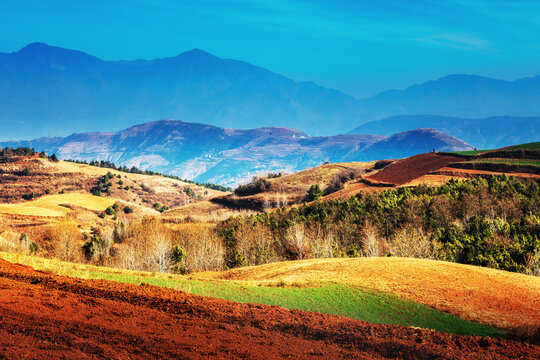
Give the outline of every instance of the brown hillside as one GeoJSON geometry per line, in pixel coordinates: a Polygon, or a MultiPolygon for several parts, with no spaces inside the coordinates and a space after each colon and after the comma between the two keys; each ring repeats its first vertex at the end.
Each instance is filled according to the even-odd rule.
{"type": "Polygon", "coordinates": [[[109,358],[256,359],[300,358],[307,359],[372,359],[376,358],[441,359],[505,359],[510,358],[535,359],[540,356],[540,347],[507,340],[447,334],[426,330],[386,325],[376,325],[343,317],[285,309],[280,307],[237,303],[229,301],[191,295],[178,291],[145,285],[140,286],[104,281],[79,280],[46,274],[0,260],[0,298],[10,300],[2,302],[0,316],[0,347],[3,357],[9,359],[32,358],[109,358]]]}
{"type": "Polygon", "coordinates": [[[450,164],[453,163],[462,161],[464,159],[453,156],[442,155],[431,153],[424,153],[397,161],[380,171],[372,175],[366,177],[367,180],[373,182],[380,182],[390,184],[397,186],[405,184],[411,181],[450,164]]]}
{"type": "Polygon", "coordinates": [[[23,195],[34,193],[37,198],[47,194],[55,194],[73,192],[84,192],[89,193],[92,188],[97,185],[99,179],[110,172],[115,176],[109,180],[112,184],[110,198],[116,199],[151,208],[154,203],[158,202],[171,208],[180,206],[203,199],[208,199],[225,193],[164,177],[126,173],[108,169],[61,161],[55,162],[36,156],[12,156],[0,162],[0,202],[9,203],[24,201],[23,195]],[[190,196],[183,189],[191,188],[194,195],[190,196]],[[29,170],[29,176],[21,175],[25,168],[29,170]]]}
{"type": "Polygon", "coordinates": [[[238,196],[234,194],[215,198],[211,201],[234,210],[246,209],[259,210],[286,206],[303,201],[309,189],[312,185],[319,185],[322,190],[330,184],[334,177],[341,173],[354,169],[360,172],[372,171],[375,161],[371,162],[357,162],[326,164],[292,174],[288,174],[275,178],[265,178],[271,184],[266,191],[254,195],[242,196],[238,196]]]}

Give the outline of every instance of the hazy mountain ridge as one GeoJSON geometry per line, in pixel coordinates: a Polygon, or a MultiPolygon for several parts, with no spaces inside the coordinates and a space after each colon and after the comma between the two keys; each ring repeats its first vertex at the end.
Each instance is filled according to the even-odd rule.
{"type": "Polygon", "coordinates": [[[363,124],[349,133],[357,133],[361,134],[366,133],[384,135],[390,135],[395,132],[399,132],[414,128],[426,127],[433,128],[458,138],[480,149],[494,149],[517,144],[538,141],[540,130],[540,117],[493,117],[478,119],[474,119],[429,115],[401,115],[363,124]]]}
{"type": "Polygon", "coordinates": [[[239,128],[271,126],[291,126],[314,129],[320,127],[320,134],[336,133],[345,128],[356,110],[357,100],[336,90],[325,89],[309,82],[298,83],[264,69],[241,61],[219,58],[198,49],[185,52],[175,57],[151,60],[121,61],[104,61],[81,52],[34,43],[17,52],[0,57],[0,115],[11,123],[16,122],[27,129],[23,132],[3,122],[0,127],[5,137],[17,138],[46,133],[52,134],[127,127],[134,124],[159,118],[171,118],[180,117],[194,122],[211,123],[218,126],[239,128]]]}
{"type": "MultiPolygon", "coordinates": [[[[79,51],[69,50],[40,43],[33,43],[14,53],[0,55],[0,133],[3,139],[15,139],[100,130],[112,131],[159,118],[177,118],[229,128],[248,128],[270,126],[295,127],[311,135],[329,135],[343,133],[363,123],[397,115],[429,114],[454,117],[535,116],[540,114],[540,76],[511,81],[497,80],[479,76],[458,74],[412,86],[402,91],[390,90],[366,99],[358,99],[338,91],[319,86],[312,82],[296,82],[283,76],[242,61],[220,58],[198,49],[185,52],[174,57],[150,60],[116,61],[105,61],[79,51]]],[[[401,130],[409,130],[418,127],[411,124],[401,130]]],[[[393,133],[399,130],[387,128],[384,133],[393,133]]],[[[502,132],[495,132],[496,137],[505,136],[502,132]]]]}
{"type": "Polygon", "coordinates": [[[56,154],[63,159],[112,161],[118,165],[131,166],[163,172],[198,181],[208,181],[226,185],[233,185],[254,175],[279,171],[292,172],[319,165],[325,161],[337,162],[346,161],[370,161],[385,157],[398,158],[432,150],[466,150],[472,147],[460,140],[432,129],[418,129],[390,137],[377,135],[341,135],[326,137],[310,137],[297,129],[271,127],[247,130],[225,129],[209,125],[172,120],[163,120],[139,125],[114,133],[90,133],[74,134],[64,138],[41,138],[29,141],[2,142],[0,146],[26,146],[56,154]]]}

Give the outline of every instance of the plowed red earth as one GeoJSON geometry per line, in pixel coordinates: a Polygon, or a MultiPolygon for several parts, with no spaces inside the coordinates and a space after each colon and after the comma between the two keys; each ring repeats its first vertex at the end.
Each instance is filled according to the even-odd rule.
{"type": "Polygon", "coordinates": [[[452,163],[463,161],[463,158],[440,155],[432,153],[425,153],[400,160],[393,163],[386,168],[366,178],[372,181],[386,183],[395,185],[397,186],[405,184],[419,177],[446,166],[452,163]]]}
{"type": "Polygon", "coordinates": [[[239,303],[190,295],[178,291],[145,285],[141,286],[103,281],[74,279],[46,274],[0,260],[0,358],[17,359],[67,358],[72,359],[103,358],[127,359],[132,358],[174,358],[191,359],[210,358],[233,359],[319,358],[330,359],[347,358],[363,359],[386,358],[423,359],[504,359],[509,358],[536,359],[540,357],[540,347],[508,340],[452,335],[432,331],[393,326],[375,325],[342,317],[298,311],[290,311],[283,308],[239,303]]]}

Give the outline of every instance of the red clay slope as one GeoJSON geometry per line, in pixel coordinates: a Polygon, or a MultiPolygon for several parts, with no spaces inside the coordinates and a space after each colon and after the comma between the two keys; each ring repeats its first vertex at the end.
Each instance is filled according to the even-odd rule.
{"type": "Polygon", "coordinates": [[[365,359],[384,358],[423,359],[505,359],[510,358],[533,359],[540,357],[540,347],[528,344],[505,340],[444,334],[432,331],[393,326],[375,325],[342,317],[298,311],[290,311],[283,308],[239,303],[190,295],[177,291],[149,286],[138,286],[113,282],[81,280],[45,274],[0,260],[0,358],[16,359],[31,358],[75,358],[79,359],[100,358],[176,358],[189,359],[212,358],[240,359],[315,358],[333,359],[346,358],[365,359]]]}
{"type": "Polygon", "coordinates": [[[405,184],[415,179],[453,163],[463,161],[463,158],[440,155],[432,153],[426,153],[399,160],[393,163],[386,168],[366,178],[370,181],[392,184],[397,186],[405,184]]]}

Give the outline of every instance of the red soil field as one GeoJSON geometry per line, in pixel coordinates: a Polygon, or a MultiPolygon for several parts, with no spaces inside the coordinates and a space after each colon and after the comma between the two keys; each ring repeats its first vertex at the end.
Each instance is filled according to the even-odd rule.
{"type": "Polygon", "coordinates": [[[392,184],[397,186],[405,184],[419,177],[446,166],[452,163],[463,161],[463,158],[458,157],[434,154],[435,153],[425,153],[400,160],[393,163],[386,168],[366,178],[370,181],[392,184]]]}
{"type": "Polygon", "coordinates": [[[104,281],[75,279],[51,275],[0,260],[0,358],[14,359],[71,358],[81,359],[98,358],[171,358],[194,359],[204,358],[235,359],[321,358],[328,359],[351,358],[359,359],[388,358],[417,359],[505,359],[509,358],[536,359],[540,357],[540,347],[508,340],[444,334],[433,331],[395,326],[376,325],[337,316],[289,310],[280,307],[239,303],[190,295],[178,291],[145,285],[140,286],[104,281]]]}

